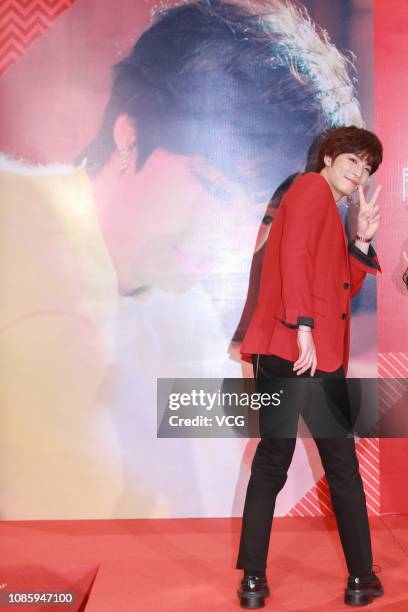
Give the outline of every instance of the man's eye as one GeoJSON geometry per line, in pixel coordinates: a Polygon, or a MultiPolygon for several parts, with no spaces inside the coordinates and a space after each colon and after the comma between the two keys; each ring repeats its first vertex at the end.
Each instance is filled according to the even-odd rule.
{"type": "Polygon", "coordinates": [[[357,163],[357,160],[354,158],[349,158],[349,160],[355,162],[353,163],[357,163]]]}

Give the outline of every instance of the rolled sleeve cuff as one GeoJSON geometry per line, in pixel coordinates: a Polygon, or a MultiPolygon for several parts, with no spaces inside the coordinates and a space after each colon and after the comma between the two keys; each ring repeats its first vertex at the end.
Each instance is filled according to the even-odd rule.
{"type": "Polygon", "coordinates": [[[371,243],[367,254],[363,253],[354,243],[354,241],[349,241],[348,248],[350,256],[353,257],[353,263],[358,267],[364,271],[372,274],[376,274],[377,272],[381,272],[381,268],[378,259],[377,255],[371,243]]]}
{"type": "Polygon", "coordinates": [[[282,323],[288,327],[292,329],[299,329],[299,326],[302,325],[308,326],[313,329],[314,327],[314,319],[311,317],[302,316],[298,316],[297,319],[297,323],[295,324],[289,322],[285,320],[282,320],[282,323]]]}

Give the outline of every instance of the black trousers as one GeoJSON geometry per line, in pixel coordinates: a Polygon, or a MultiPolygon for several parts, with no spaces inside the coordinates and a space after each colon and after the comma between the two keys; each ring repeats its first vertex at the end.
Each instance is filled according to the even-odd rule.
{"type": "MultiPolygon", "coordinates": [[[[354,437],[336,438],[320,438],[314,437],[329,486],[335,516],[349,574],[359,576],[370,574],[373,564],[370,533],[365,497],[356,454],[354,437]]],[[[285,484],[295,448],[297,438],[261,438],[254,456],[244,509],[240,545],[236,568],[261,572],[266,569],[268,550],[276,497],[285,484]]],[[[293,364],[276,356],[261,355],[255,356],[254,367],[258,379],[269,378],[290,378],[296,376],[292,368],[293,364]]],[[[314,376],[325,377],[345,377],[341,368],[335,372],[329,373],[317,370],[314,376]]]]}

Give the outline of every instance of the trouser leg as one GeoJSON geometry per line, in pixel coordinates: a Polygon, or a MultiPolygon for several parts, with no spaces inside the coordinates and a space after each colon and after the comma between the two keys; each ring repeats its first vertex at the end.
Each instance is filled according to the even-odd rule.
{"type": "Polygon", "coordinates": [[[370,533],[365,496],[356,453],[354,438],[335,439],[317,438],[315,440],[326,476],[330,491],[339,533],[349,573],[358,576],[366,575],[371,572],[373,564],[370,533]]]}
{"type": "MultiPolygon", "coordinates": [[[[244,508],[239,552],[236,568],[241,569],[265,571],[266,566],[272,523],[277,495],[283,487],[287,479],[287,473],[291,463],[296,443],[296,427],[294,436],[263,438],[259,443],[252,462],[251,475],[248,485],[244,508]]],[[[268,391],[268,381],[276,377],[284,377],[291,374],[289,365],[275,356],[253,356],[254,377],[257,383],[257,391],[268,391]]],[[[279,432],[286,429],[286,423],[278,423],[279,432]]],[[[289,432],[292,428],[293,417],[288,417],[289,427],[289,432]]]]}
{"type": "Polygon", "coordinates": [[[285,439],[262,439],[259,443],[252,463],[251,474],[247,490],[243,518],[239,552],[236,568],[241,569],[247,569],[263,571],[266,567],[272,521],[275,507],[276,498],[279,492],[283,487],[287,479],[287,473],[295,450],[296,439],[289,438],[285,439]]]}

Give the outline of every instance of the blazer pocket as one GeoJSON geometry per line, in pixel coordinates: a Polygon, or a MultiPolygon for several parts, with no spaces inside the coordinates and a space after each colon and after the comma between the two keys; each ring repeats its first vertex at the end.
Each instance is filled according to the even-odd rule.
{"type": "Polygon", "coordinates": [[[314,312],[323,316],[326,316],[328,311],[328,303],[327,299],[324,298],[312,293],[313,309],[314,312]]]}

